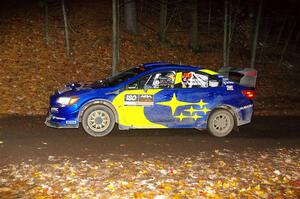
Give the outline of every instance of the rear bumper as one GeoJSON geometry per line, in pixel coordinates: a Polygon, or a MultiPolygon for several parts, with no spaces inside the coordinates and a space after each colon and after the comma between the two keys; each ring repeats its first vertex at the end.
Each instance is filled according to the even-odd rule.
{"type": "Polygon", "coordinates": [[[244,109],[243,107],[235,110],[237,119],[237,126],[240,126],[250,123],[252,118],[253,112],[253,105],[251,104],[252,105],[248,108],[244,109]]]}
{"type": "Polygon", "coordinates": [[[59,119],[56,117],[50,114],[49,114],[46,119],[44,123],[45,123],[46,126],[53,128],[79,128],[79,122],[75,120],[71,122],[73,124],[67,123],[71,121],[65,120],[63,119],[65,118],[59,118],[59,119]]]}

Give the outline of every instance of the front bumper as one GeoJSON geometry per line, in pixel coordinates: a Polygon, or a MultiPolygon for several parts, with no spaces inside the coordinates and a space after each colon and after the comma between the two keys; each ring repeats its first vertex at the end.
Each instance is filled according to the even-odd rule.
{"type": "Polygon", "coordinates": [[[60,118],[56,117],[51,114],[49,114],[46,119],[45,121],[45,125],[49,127],[56,128],[79,128],[79,122],[76,120],[67,120],[64,118],[60,118]]]}

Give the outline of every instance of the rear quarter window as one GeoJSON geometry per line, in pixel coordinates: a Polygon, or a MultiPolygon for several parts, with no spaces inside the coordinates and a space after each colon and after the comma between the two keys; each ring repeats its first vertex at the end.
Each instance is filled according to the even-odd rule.
{"type": "Polygon", "coordinates": [[[177,72],[176,81],[177,79],[175,86],[178,88],[200,88],[217,87],[221,85],[221,80],[211,75],[197,71],[180,71],[182,72],[177,72]]]}

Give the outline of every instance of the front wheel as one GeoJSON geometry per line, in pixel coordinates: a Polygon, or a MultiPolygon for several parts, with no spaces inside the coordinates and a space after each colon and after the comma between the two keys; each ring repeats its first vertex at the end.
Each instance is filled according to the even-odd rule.
{"type": "Polygon", "coordinates": [[[226,136],[233,130],[234,126],[234,118],[232,114],[227,110],[223,109],[219,109],[215,111],[211,113],[211,114],[208,121],[208,129],[211,134],[217,137],[222,137],[226,136]]]}
{"type": "Polygon", "coordinates": [[[85,132],[95,137],[101,137],[109,134],[112,130],[114,126],[115,122],[115,117],[111,109],[106,106],[102,105],[95,105],[86,109],[84,113],[83,114],[82,121],[82,125],[85,132]]]}

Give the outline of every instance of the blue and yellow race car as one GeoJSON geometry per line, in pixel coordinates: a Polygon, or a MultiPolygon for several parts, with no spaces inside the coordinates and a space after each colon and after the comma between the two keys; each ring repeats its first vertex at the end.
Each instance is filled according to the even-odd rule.
{"type": "Polygon", "coordinates": [[[253,88],[255,84],[256,72],[251,70],[245,70],[239,73],[231,68],[223,68],[223,75],[208,69],[191,66],[178,65],[160,62],[143,64],[103,80],[98,80],[89,84],[83,84],[77,83],[66,85],[61,89],[56,91],[50,98],[50,103],[49,114],[45,122],[46,126],[60,128],[78,128],[80,123],[85,131],[89,134],[96,137],[108,135],[117,123],[120,130],[147,128],[186,128],[207,129],[213,136],[222,137],[227,135],[236,127],[245,124],[250,123],[253,111],[253,102],[254,92],[253,88]],[[238,80],[234,81],[230,80],[227,76],[233,72],[238,73],[238,80]]]}

